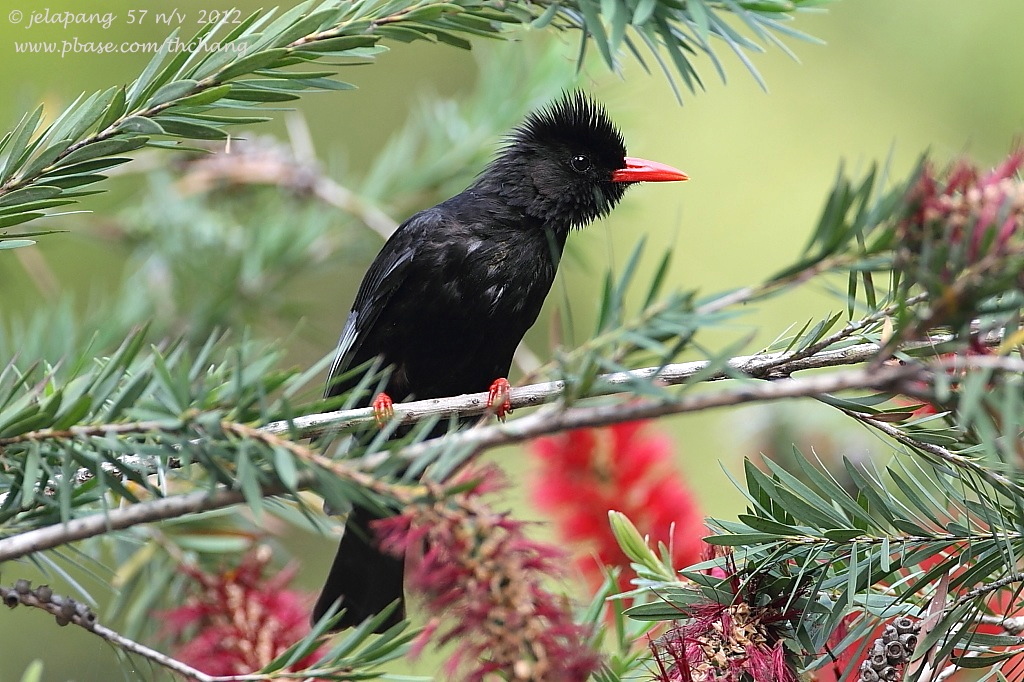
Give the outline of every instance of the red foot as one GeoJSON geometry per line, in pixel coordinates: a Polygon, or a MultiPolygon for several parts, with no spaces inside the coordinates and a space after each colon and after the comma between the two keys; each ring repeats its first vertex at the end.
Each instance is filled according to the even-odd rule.
{"type": "Polygon", "coordinates": [[[510,396],[511,386],[506,378],[497,378],[490,386],[487,402],[487,408],[492,411],[499,420],[503,422],[507,413],[512,411],[510,396]]]}
{"type": "Polygon", "coordinates": [[[388,421],[394,417],[393,400],[385,393],[381,391],[374,399],[372,405],[378,426],[383,427],[388,421]]]}

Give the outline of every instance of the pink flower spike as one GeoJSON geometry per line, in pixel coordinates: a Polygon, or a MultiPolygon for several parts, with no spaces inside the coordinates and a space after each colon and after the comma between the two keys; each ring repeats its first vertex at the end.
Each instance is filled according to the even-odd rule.
{"type": "MultiPolygon", "coordinates": [[[[236,568],[208,574],[195,565],[184,565],[180,569],[195,581],[195,592],[184,605],[159,615],[166,621],[165,633],[180,641],[175,653],[177,658],[199,670],[215,676],[244,675],[261,669],[308,633],[308,596],[285,588],[296,571],[290,567],[270,576],[265,575],[271,558],[270,547],[258,546],[244,555],[236,568]],[[195,635],[187,637],[194,627],[195,635]]],[[[323,654],[319,650],[292,665],[292,671],[308,667],[323,654]]]]}
{"type": "MultiPolygon", "coordinates": [[[[445,665],[447,676],[476,681],[495,678],[558,682],[587,679],[600,663],[599,655],[587,646],[588,632],[574,622],[566,600],[547,591],[544,586],[549,575],[558,573],[562,556],[556,548],[529,539],[524,533],[526,524],[494,512],[481,503],[476,489],[458,495],[407,507],[401,516],[377,521],[374,528],[395,551],[414,546],[427,547],[418,560],[413,560],[407,579],[408,588],[422,598],[433,617],[427,631],[435,645],[453,644],[454,650],[445,665]]],[[[427,641],[422,638],[415,645],[421,651],[427,641]]]]}

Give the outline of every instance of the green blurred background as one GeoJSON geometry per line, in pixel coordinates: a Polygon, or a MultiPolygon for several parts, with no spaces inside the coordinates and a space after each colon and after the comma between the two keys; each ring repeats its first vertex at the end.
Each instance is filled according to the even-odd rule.
{"type": "MultiPolygon", "coordinates": [[[[688,171],[693,181],[680,186],[643,186],[632,190],[616,213],[572,238],[572,255],[563,262],[561,278],[572,304],[576,342],[585,339],[604,270],[619,267],[639,237],[648,238],[648,267],[662,249],[675,249],[670,281],[682,288],[713,292],[758,282],[795,258],[812,228],[840,163],[857,172],[890,158],[890,174],[903,177],[925,149],[941,164],[965,152],[986,166],[998,162],[1024,131],[1022,13],[1019,0],[960,2],[952,0],[847,0],[830,5],[827,13],[801,14],[794,26],[826,41],[826,46],[788,41],[800,63],[774,48],[753,59],[770,89],[766,95],[724,45],[717,45],[730,81],[722,85],[708,62],[698,62],[707,92],[685,96],[681,107],[661,73],[648,74],[631,58],[624,58],[621,78],[591,59],[577,81],[605,103],[623,131],[631,154],[667,162],[688,171]]],[[[502,47],[477,41],[473,55],[445,46],[396,44],[373,65],[348,70],[343,76],[359,90],[311,95],[299,103],[322,163],[340,184],[357,187],[375,157],[423,100],[441,97],[463,100],[476,86],[479,61],[502,47]]],[[[50,9],[111,12],[118,17],[110,28],[11,24],[9,10],[31,8],[7,1],[0,15],[0,128],[7,129],[39,101],[52,113],[78,95],[132,80],[146,62],[147,55],[32,55],[15,53],[14,40],[161,40],[168,28],[149,21],[138,27],[125,24],[128,10],[141,9],[120,0],[91,0],[87,5],[53,1],[50,9]]],[[[108,215],[121,215],[146,196],[146,181],[132,175],[107,182],[108,194],[87,198],[80,207],[94,212],[49,221],[70,233],[43,237],[32,259],[41,259],[56,280],[48,285],[31,282],[23,256],[0,259],[4,320],[20,319],[68,293],[83,315],[119,289],[130,255],[124,243],[104,236],[108,215]]],[[[743,456],[771,447],[762,432],[769,425],[794,425],[793,437],[858,458],[876,445],[862,432],[837,425],[831,414],[808,402],[782,408],[760,407],[662,421],[675,437],[677,460],[707,515],[734,515],[739,498],[718,465],[735,472],[743,456]]],[[[32,658],[44,659],[46,680],[148,679],[156,674],[150,668],[122,673],[110,647],[75,627],[58,631],[51,617],[21,609],[0,614],[0,682],[17,679],[32,658]]],[[[263,334],[287,336],[293,362],[309,364],[331,349],[363,270],[381,242],[366,230],[346,240],[338,266],[295,278],[282,292],[302,319],[297,332],[264,325],[263,334]]],[[[761,307],[701,340],[713,347],[754,335],[745,352],[753,352],[789,327],[840,309],[843,303],[823,289],[809,286],[761,307]]],[[[288,545],[307,556],[298,580],[304,589],[317,589],[334,550],[333,542],[311,535],[288,545]]],[[[577,35],[530,37],[498,58],[511,59],[561,43],[558,68],[573,73],[577,35]]],[[[537,356],[548,356],[552,328],[547,315],[526,340],[537,356]]],[[[509,470],[528,479],[529,459],[512,447],[494,455],[509,470]]],[[[174,6],[193,24],[206,3],[182,1],[174,6]]],[[[279,113],[257,132],[285,137],[284,115],[279,113]]],[[[399,221],[416,206],[381,204],[399,221]]],[[[525,516],[537,518],[517,493],[511,501],[525,516]]],[[[7,584],[23,573],[8,564],[1,577],[7,584]]],[[[326,225],[326,232],[352,230],[351,222],[326,225]]],[[[479,166],[451,180],[464,184],[479,166]]],[[[259,8],[255,2],[237,2],[243,11],[259,8]]],[[[430,658],[416,672],[430,673],[430,658]]]]}

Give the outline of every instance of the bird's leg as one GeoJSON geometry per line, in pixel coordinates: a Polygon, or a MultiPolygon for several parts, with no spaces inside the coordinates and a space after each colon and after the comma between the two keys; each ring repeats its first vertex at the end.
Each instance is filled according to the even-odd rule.
{"type": "Polygon", "coordinates": [[[489,389],[488,398],[486,403],[488,410],[492,411],[499,420],[503,422],[506,414],[512,411],[510,395],[511,386],[506,378],[499,378],[494,380],[489,389]]]}
{"type": "Polygon", "coordinates": [[[374,399],[372,403],[375,418],[379,427],[383,427],[387,422],[394,417],[394,413],[393,402],[390,396],[381,391],[374,399]]]}

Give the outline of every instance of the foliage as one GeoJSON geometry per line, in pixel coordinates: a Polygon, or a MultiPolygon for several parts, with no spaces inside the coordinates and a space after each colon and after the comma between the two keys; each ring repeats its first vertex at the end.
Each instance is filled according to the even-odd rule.
{"type": "Polygon", "coordinates": [[[776,34],[807,38],[782,23],[794,11],[819,4],[822,0],[789,0],[782,2],[729,2],[720,7],[696,0],[679,5],[645,0],[632,7],[624,0],[509,4],[492,0],[400,0],[322,1],[308,0],[276,16],[276,11],[257,11],[235,26],[226,18],[204,26],[184,44],[220,43],[217,50],[170,50],[178,38],[176,29],[134,82],[78,98],[41,131],[42,107],[24,116],[0,143],[0,250],[34,244],[30,238],[48,233],[44,229],[10,234],[4,229],[46,216],[47,209],[69,205],[97,190],[83,189],[105,179],[104,173],[131,160],[126,154],[144,147],[186,148],[185,140],[228,140],[228,127],[269,120],[253,111],[261,105],[293,101],[306,93],[352,89],[352,85],[336,78],[338,68],[367,62],[386,49],[383,40],[404,42],[430,40],[468,49],[471,37],[503,38],[511,27],[578,29],[582,35],[580,59],[591,38],[611,68],[623,44],[641,58],[626,28],[644,43],[672,81],[672,71],[661,60],[659,48],[668,50],[675,69],[692,91],[700,82],[688,53],[698,50],[715,59],[709,40],[714,37],[724,40],[757,75],[745,52],[762,48],[732,28],[720,15],[739,15],[756,38],[782,45],[776,34]]]}
{"type": "MultiPolygon", "coordinates": [[[[519,537],[520,524],[467,502],[467,486],[450,475],[491,447],[567,430],[765,400],[812,397],[892,444],[890,460],[827,471],[796,450],[789,469],[771,461],[744,469],[745,513],[712,521],[717,556],[687,568],[669,546],[646,539],[671,537],[662,527],[638,531],[624,514],[611,513],[610,525],[636,576],[627,595],[634,605],[602,619],[618,578],[608,575],[591,606],[572,623],[565,608],[550,611],[561,633],[589,633],[589,650],[569,647],[602,682],[647,674],[688,681],[709,672],[744,682],[823,670],[842,654],[854,676],[875,653],[878,626],[909,618],[919,636],[898,672],[922,681],[947,665],[997,668],[1022,650],[1019,637],[982,630],[990,611],[1007,616],[1021,582],[1024,481],[1020,475],[1022,194],[1017,153],[989,174],[962,163],[942,174],[925,161],[908,177],[892,183],[876,168],[857,180],[840,171],[804,253],[765,281],[723,293],[666,291],[667,254],[648,283],[638,283],[642,243],[602,288],[594,334],[539,368],[535,378],[553,381],[532,401],[556,403],[521,419],[424,441],[437,421],[481,411],[469,400],[402,416],[420,424],[394,440],[396,421],[378,432],[367,409],[322,418],[314,415],[352,403],[379,380],[375,367],[352,393],[321,402],[315,379],[329,358],[306,370],[287,369],[281,343],[262,342],[296,317],[288,285],[360,247],[363,234],[337,231],[336,219],[387,234],[391,219],[462,184],[490,141],[529,108],[570,84],[548,56],[502,59],[485,66],[522,84],[522,101],[495,112],[505,80],[491,77],[465,102],[425,105],[386,149],[359,187],[345,188],[297,148],[255,139],[236,156],[186,156],[191,143],[216,150],[231,129],[265,121],[258,109],[322,90],[346,90],[337,74],[382,52],[384,41],[430,40],[468,48],[470,37],[508,37],[517,28],[574,29],[613,69],[624,52],[657,61],[669,77],[697,89],[695,55],[704,54],[721,71],[710,41],[721,40],[752,68],[746,53],[781,36],[803,37],[781,22],[818,2],[625,0],[524,3],[364,1],[305,3],[280,14],[258,11],[238,26],[208,25],[197,36],[233,46],[216,52],[160,53],[134,83],[81,98],[45,127],[37,109],[0,142],[0,250],[25,246],[46,230],[6,232],[90,195],[108,170],[127,163],[148,172],[145,200],[116,216],[113,238],[134,261],[117,301],[85,318],[66,302],[19,325],[6,320],[0,350],[8,360],[0,374],[0,561],[27,557],[49,572],[70,577],[69,566],[98,572],[120,591],[105,616],[139,640],[154,636],[150,613],[183,595],[182,558],[207,568],[265,538],[268,524],[327,526],[310,502],[313,493],[340,511],[354,503],[396,512],[394,543],[408,545],[416,514],[435,517],[433,543],[463,547],[464,579],[482,555],[509,573],[553,563],[543,548],[519,537]],[[809,323],[753,356],[737,357],[745,343],[717,349],[706,342],[707,332],[812,278],[834,288],[845,311],[809,323]],[[300,441],[331,423],[342,430],[329,451],[300,441]],[[171,173],[146,167],[145,146],[155,155],[171,152],[171,173]],[[477,543],[465,543],[462,522],[489,529],[477,543]],[[253,158],[274,165],[273,182],[252,172],[253,158]],[[723,665],[715,657],[729,642],[744,651],[723,665]],[[301,229],[273,230],[299,211],[301,229]],[[209,193],[226,185],[240,192],[226,200],[209,193]],[[257,216],[264,218],[258,236],[242,228],[257,216]],[[213,270],[219,278],[196,288],[197,275],[213,270]],[[705,358],[696,364],[677,362],[685,350],[705,358]],[[258,315],[271,330],[243,331],[258,315]],[[711,380],[730,382],[722,391],[704,390],[711,380]],[[599,666],[592,654],[600,646],[609,654],[599,666]],[[658,621],[680,621],[655,634],[658,621]],[[650,634],[653,650],[636,646],[650,634]]],[[[326,621],[263,667],[267,680],[303,661],[308,677],[345,680],[374,676],[421,635],[405,623],[374,639],[372,622],[330,642],[320,662],[302,660],[325,646],[326,621]]],[[[416,577],[440,606],[452,585],[428,562],[416,577]]],[[[26,605],[54,608],[53,600],[17,586],[3,593],[26,605]]],[[[500,670],[513,677],[524,659],[509,658],[500,670]]],[[[71,580],[82,603],[98,601],[71,580]]],[[[471,650],[480,659],[493,638],[471,650]]]]}
{"type": "MultiPolygon", "coordinates": [[[[708,542],[729,549],[724,558],[682,570],[683,584],[668,577],[672,568],[629,533],[620,530],[620,544],[641,565],[639,585],[657,594],[659,599],[627,611],[632,617],[702,622],[702,604],[746,604],[751,608],[767,608],[786,621],[788,656],[804,671],[824,666],[849,647],[864,647],[878,626],[903,615],[920,624],[922,634],[907,679],[928,679],[937,665],[982,667],[999,664],[1020,651],[1020,638],[985,634],[977,628],[994,594],[1012,592],[1021,579],[1015,559],[1021,553],[1020,511],[1024,493],[1019,462],[1021,368],[1018,359],[1020,284],[1014,274],[1021,254],[1017,169],[1018,153],[989,175],[966,170],[963,162],[953,168],[949,181],[936,177],[928,164],[891,190],[878,192],[874,171],[858,184],[840,176],[803,260],[778,276],[782,281],[811,272],[844,274],[849,324],[832,333],[837,316],[806,327],[778,344],[790,362],[869,341],[879,348],[875,367],[895,349],[904,364],[925,370],[912,379],[855,397],[816,396],[849,417],[894,439],[894,455],[886,465],[844,463],[845,486],[831,473],[815,466],[807,453],[795,452],[792,472],[767,459],[764,472],[748,461],[743,485],[748,508],[734,520],[716,519],[708,542]],[[920,417],[898,393],[938,406],[920,417]],[[942,347],[914,342],[943,329],[949,332],[942,347]],[[932,207],[975,203],[981,195],[988,203],[982,209],[942,210],[932,207]]],[[[863,648],[852,656],[859,671],[863,648]]],[[[694,663],[696,652],[678,655],[694,663]]]]}

